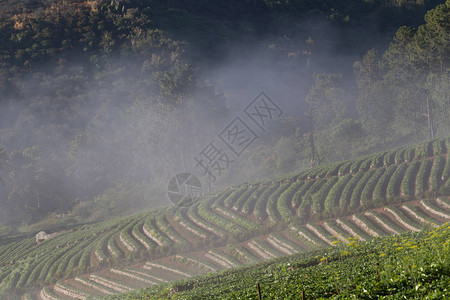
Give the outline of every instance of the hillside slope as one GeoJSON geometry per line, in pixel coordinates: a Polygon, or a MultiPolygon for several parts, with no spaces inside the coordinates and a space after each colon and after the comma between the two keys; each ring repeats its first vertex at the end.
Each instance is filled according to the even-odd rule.
{"type": "Polygon", "coordinates": [[[449,264],[450,260],[450,228],[448,223],[442,227],[417,233],[406,233],[399,236],[389,236],[366,243],[361,243],[354,240],[349,244],[312,252],[294,255],[251,266],[213,274],[150,288],[144,290],[109,298],[116,299],[148,299],[148,297],[160,299],[238,299],[257,299],[259,289],[262,299],[315,299],[319,298],[346,299],[397,299],[448,299],[450,292],[449,264]]]}
{"type": "Polygon", "coordinates": [[[404,231],[418,231],[450,220],[450,160],[448,154],[450,139],[440,139],[373,155],[318,168],[281,178],[233,187],[208,196],[187,208],[173,207],[100,223],[78,227],[38,244],[31,238],[14,241],[0,241],[0,295],[14,299],[23,293],[41,299],[77,298],[82,299],[92,295],[97,297],[124,292],[134,289],[255,262],[341,243],[348,243],[346,237],[352,236],[364,242],[378,236],[398,234],[404,231]]]}

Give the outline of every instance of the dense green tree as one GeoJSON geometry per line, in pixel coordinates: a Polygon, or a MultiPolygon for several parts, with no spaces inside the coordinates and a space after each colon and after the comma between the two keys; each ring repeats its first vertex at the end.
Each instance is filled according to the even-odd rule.
{"type": "Polygon", "coordinates": [[[315,82],[304,100],[309,104],[309,111],[305,114],[309,120],[310,128],[309,134],[310,146],[309,144],[311,167],[321,163],[321,152],[314,138],[315,132],[317,130],[325,130],[341,122],[346,117],[346,108],[347,102],[344,96],[344,90],[339,84],[342,77],[343,76],[340,74],[317,73],[313,75],[315,82]]]}
{"type": "Polygon", "coordinates": [[[305,99],[305,101],[309,104],[311,113],[312,113],[311,118],[313,119],[314,127],[319,130],[338,123],[343,120],[346,114],[346,100],[344,94],[344,89],[339,85],[342,78],[342,74],[337,74],[317,73],[313,75],[314,80],[314,84],[305,99]]]}
{"type": "MultiPolygon", "coordinates": [[[[197,75],[224,62],[230,52],[244,61],[257,51],[260,65],[282,74],[287,70],[302,79],[315,72],[313,85],[306,98],[310,130],[306,118],[274,128],[254,144],[254,148],[240,157],[239,166],[225,175],[217,187],[311,165],[339,160],[412,140],[448,134],[450,128],[449,115],[449,1],[427,13],[424,25],[419,27],[426,10],[443,1],[310,1],[197,1],[95,1],[88,5],[79,5],[79,1],[41,1],[0,2],[0,134],[5,148],[9,150],[2,176],[6,184],[0,188],[0,211],[32,221],[49,211],[68,210],[75,205],[95,210],[95,205],[125,207],[122,198],[136,197],[140,200],[161,196],[168,177],[181,170],[187,170],[189,163],[223,127],[231,118],[223,95],[217,93],[213,85],[199,82],[197,75]],[[333,69],[335,55],[354,57],[384,41],[394,33],[400,24],[408,24],[398,30],[390,47],[380,58],[376,50],[370,50],[354,67],[357,101],[353,101],[353,86],[347,81],[350,65],[333,69]],[[95,199],[87,205],[77,201],[95,199]],[[31,3],[37,5],[31,10],[26,6],[31,3]],[[329,36],[337,37],[330,43],[329,36]]],[[[306,110],[303,103],[291,109],[306,110]]]]}
{"type": "Polygon", "coordinates": [[[368,51],[362,60],[354,63],[355,78],[358,92],[357,105],[358,112],[363,125],[366,130],[371,133],[373,140],[380,140],[386,145],[388,137],[392,136],[392,126],[394,119],[394,112],[392,108],[394,104],[392,100],[392,94],[389,86],[386,86],[382,80],[383,72],[377,50],[373,49],[368,51]]]}
{"type": "Polygon", "coordinates": [[[398,124],[402,124],[403,129],[410,128],[417,132],[422,132],[423,136],[431,138],[435,136],[436,128],[435,111],[438,105],[439,99],[434,99],[432,90],[436,90],[436,84],[441,82],[440,78],[447,76],[450,65],[450,1],[443,4],[428,12],[425,18],[426,23],[416,30],[406,27],[401,28],[397,31],[394,41],[384,55],[387,72],[385,78],[388,85],[395,88],[396,112],[399,117],[398,124]]]}
{"type": "Polygon", "coordinates": [[[299,148],[298,141],[294,138],[281,137],[275,146],[274,150],[276,154],[276,166],[280,173],[284,173],[295,170],[298,167],[297,162],[298,157],[297,156],[298,151],[299,153],[299,148]]]}

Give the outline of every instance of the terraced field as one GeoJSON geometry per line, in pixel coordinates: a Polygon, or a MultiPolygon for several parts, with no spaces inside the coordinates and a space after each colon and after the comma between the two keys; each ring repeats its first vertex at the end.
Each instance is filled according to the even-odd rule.
{"type": "Polygon", "coordinates": [[[287,177],[232,187],[209,196],[189,207],[171,207],[102,223],[80,226],[36,245],[34,237],[0,241],[0,295],[42,299],[85,299],[89,296],[99,297],[126,292],[130,290],[256,262],[341,243],[349,243],[352,237],[364,242],[377,237],[432,227],[450,220],[450,160],[448,156],[450,139],[441,139],[420,144],[414,147],[395,150],[309,170],[287,177]]]}
{"type": "Polygon", "coordinates": [[[450,222],[437,228],[433,228],[419,232],[407,232],[400,235],[393,235],[374,239],[368,242],[361,242],[354,238],[348,239],[346,244],[336,242],[335,246],[305,253],[300,253],[216,273],[210,273],[195,277],[149,287],[124,294],[109,296],[105,299],[143,299],[193,299],[239,299],[243,300],[264,299],[356,299],[450,299],[448,268],[450,257],[450,222]]]}

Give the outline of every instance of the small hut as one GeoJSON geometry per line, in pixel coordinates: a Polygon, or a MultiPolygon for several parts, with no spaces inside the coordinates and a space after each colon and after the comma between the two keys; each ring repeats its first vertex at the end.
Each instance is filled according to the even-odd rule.
{"type": "Polygon", "coordinates": [[[36,234],[36,243],[41,242],[48,239],[48,235],[45,233],[47,232],[41,231],[40,232],[36,234]]]}

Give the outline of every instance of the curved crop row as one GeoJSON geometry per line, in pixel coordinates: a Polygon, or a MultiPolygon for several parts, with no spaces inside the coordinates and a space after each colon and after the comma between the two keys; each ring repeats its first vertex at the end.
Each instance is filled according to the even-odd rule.
{"type": "Polygon", "coordinates": [[[154,278],[150,278],[144,274],[140,272],[141,273],[136,273],[135,271],[129,270],[115,269],[113,268],[109,270],[111,273],[130,278],[132,280],[137,280],[142,282],[146,284],[147,285],[156,285],[164,281],[161,281],[155,280],[154,278]]]}
{"type": "Polygon", "coordinates": [[[215,212],[212,207],[213,205],[212,200],[207,202],[199,203],[198,208],[198,215],[208,222],[213,224],[225,231],[235,233],[233,234],[238,234],[244,231],[244,229],[219,213],[215,212]]]}
{"type": "Polygon", "coordinates": [[[415,157],[418,159],[426,158],[427,157],[431,157],[433,154],[433,141],[428,141],[430,142],[424,142],[417,145],[416,149],[416,153],[415,157]]]}
{"type": "Polygon", "coordinates": [[[22,256],[23,253],[27,254],[26,250],[33,249],[33,239],[25,239],[23,240],[18,242],[12,243],[11,247],[7,249],[7,252],[3,253],[2,258],[0,262],[1,264],[11,261],[15,261],[17,257],[22,256]]]}
{"type": "Polygon", "coordinates": [[[305,223],[311,214],[311,210],[312,200],[310,195],[308,194],[304,196],[303,196],[301,201],[301,205],[299,207],[297,211],[298,219],[297,217],[297,222],[305,223]]]}
{"type": "Polygon", "coordinates": [[[436,156],[438,156],[447,153],[447,150],[445,140],[441,140],[437,139],[439,140],[435,140],[432,145],[433,149],[433,155],[436,156]]]}
{"type": "Polygon", "coordinates": [[[71,286],[69,286],[63,283],[58,283],[54,286],[53,290],[68,297],[83,300],[88,299],[89,295],[82,291],[78,289],[71,286]]]}
{"type": "Polygon", "coordinates": [[[447,154],[450,153],[450,138],[445,138],[447,139],[444,139],[446,151],[447,154]]]}
{"type": "Polygon", "coordinates": [[[415,153],[415,148],[408,148],[405,152],[404,157],[406,162],[412,162],[414,160],[416,152],[415,153]]]}
{"type": "Polygon", "coordinates": [[[373,174],[369,179],[365,185],[361,193],[361,196],[360,201],[363,208],[368,206],[370,202],[370,201],[373,197],[373,192],[374,194],[375,187],[379,180],[386,170],[384,167],[379,167],[373,174]]]}
{"type": "Polygon", "coordinates": [[[96,245],[96,248],[94,253],[99,261],[101,262],[107,259],[110,255],[108,252],[108,242],[116,233],[122,229],[118,226],[115,230],[111,230],[108,234],[103,235],[98,241],[96,245]]]}
{"type": "Polygon", "coordinates": [[[78,270],[78,266],[83,253],[84,252],[80,251],[74,254],[69,260],[66,270],[70,270],[68,272],[70,271],[70,274],[76,274],[78,270]]]}
{"type": "Polygon", "coordinates": [[[315,180],[317,180],[321,178],[325,178],[327,173],[328,173],[328,167],[326,166],[319,166],[321,167],[313,168],[308,175],[308,179],[315,180]]]}
{"type": "Polygon", "coordinates": [[[329,246],[325,242],[312,232],[308,229],[302,226],[297,226],[293,225],[290,229],[295,232],[298,237],[306,244],[311,248],[313,249],[318,247],[329,246]]]}
{"type": "Polygon", "coordinates": [[[349,243],[349,240],[347,239],[348,235],[348,233],[344,231],[341,227],[338,226],[336,222],[332,221],[325,221],[323,225],[324,229],[325,229],[330,233],[332,238],[339,240],[344,243],[347,244],[349,243]]]}
{"type": "Polygon", "coordinates": [[[189,219],[200,227],[215,235],[219,237],[223,237],[227,234],[224,230],[209,222],[204,221],[199,215],[198,217],[198,207],[199,206],[195,205],[190,207],[187,211],[187,216],[189,219]]]}
{"type": "Polygon", "coordinates": [[[411,231],[420,231],[420,229],[418,225],[413,221],[403,214],[403,212],[398,209],[394,207],[385,207],[384,210],[392,215],[394,219],[407,229],[411,231]]]}
{"type": "Polygon", "coordinates": [[[79,283],[88,287],[96,290],[102,294],[105,295],[112,295],[117,293],[118,292],[114,290],[107,287],[103,284],[97,282],[89,278],[76,277],[74,280],[79,283]]]}
{"type": "Polygon", "coordinates": [[[435,215],[445,219],[450,220],[450,214],[446,211],[428,200],[424,199],[421,201],[422,206],[428,211],[435,215]]]}
{"type": "Polygon", "coordinates": [[[337,183],[339,179],[337,176],[333,176],[333,177],[329,179],[324,183],[316,194],[312,195],[312,202],[313,208],[316,213],[320,213],[324,211],[325,202],[326,198],[330,191],[333,186],[337,183]]]}
{"type": "Polygon", "coordinates": [[[377,183],[374,190],[373,199],[374,201],[379,202],[384,200],[386,196],[387,188],[389,182],[392,176],[397,169],[397,165],[393,164],[388,167],[377,183]]]}
{"type": "Polygon", "coordinates": [[[369,170],[371,168],[374,157],[373,155],[371,156],[370,156],[362,162],[358,171],[359,172],[365,172],[369,170]]]}
{"type": "Polygon", "coordinates": [[[224,201],[227,197],[231,196],[229,195],[235,191],[236,190],[232,188],[228,188],[215,197],[213,196],[215,198],[215,202],[219,205],[224,205],[224,201]]]}
{"type": "Polygon", "coordinates": [[[359,172],[361,164],[364,163],[362,162],[368,159],[366,158],[362,158],[358,159],[354,161],[353,162],[350,168],[350,173],[355,174],[358,172],[359,172]]]}
{"type": "Polygon", "coordinates": [[[445,164],[445,159],[441,156],[439,155],[435,157],[433,165],[431,170],[430,177],[430,190],[433,192],[437,192],[440,187],[442,174],[445,164]]]}
{"type": "Polygon", "coordinates": [[[22,269],[21,268],[17,268],[13,270],[12,271],[0,284],[1,291],[2,290],[7,292],[12,292],[15,288],[19,279],[20,279],[22,269]]]}
{"type": "Polygon", "coordinates": [[[402,149],[398,149],[395,153],[395,164],[400,164],[404,162],[405,162],[405,153],[407,150],[407,148],[400,148],[402,149]]]}
{"type": "Polygon", "coordinates": [[[328,181],[327,180],[323,178],[319,178],[321,179],[314,180],[314,182],[303,197],[302,198],[302,203],[299,208],[298,215],[300,216],[300,220],[310,215],[310,211],[309,210],[311,207],[313,203],[313,195],[319,191],[323,184],[324,184],[328,181]]]}
{"type": "Polygon", "coordinates": [[[146,262],[143,266],[142,268],[149,271],[152,271],[153,274],[158,274],[158,272],[154,269],[159,269],[170,272],[171,273],[179,275],[186,277],[191,277],[195,275],[195,274],[185,271],[186,270],[181,271],[173,267],[165,265],[166,264],[151,262],[146,262]]]}
{"type": "Polygon", "coordinates": [[[116,258],[124,257],[122,256],[124,255],[123,253],[119,248],[117,245],[117,240],[116,242],[117,235],[112,235],[111,238],[108,239],[107,245],[108,251],[112,254],[110,255],[116,258]]]}
{"type": "Polygon", "coordinates": [[[279,257],[283,255],[283,254],[277,251],[269,246],[265,243],[256,239],[255,239],[251,241],[245,245],[250,249],[257,253],[258,255],[264,259],[270,259],[279,257]]]}
{"type": "Polygon", "coordinates": [[[321,179],[314,180],[314,182],[306,192],[305,195],[308,194],[312,196],[320,190],[325,183],[326,185],[327,180],[323,178],[319,178],[321,179]]]}
{"type": "Polygon", "coordinates": [[[216,272],[220,270],[221,269],[210,261],[209,260],[201,259],[188,255],[177,255],[175,256],[178,261],[187,265],[191,264],[195,266],[200,269],[202,269],[208,272],[216,272]]]}
{"type": "Polygon", "coordinates": [[[393,164],[395,164],[395,150],[391,150],[393,151],[388,151],[383,157],[383,163],[385,167],[387,167],[393,164]]]}
{"type": "Polygon", "coordinates": [[[240,196],[247,190],[248,190],[248,186],[246,185],[244,185],[236,189],[224,199],[223,205],[228,208],[231,208],[240,196]]]}
{"type": "Polygon", "coordinates": [[[306,228],[307,228],[312,232],[324,242],[329,245],[333,245],[333,240],[330,240],[331,237],[332,239],[332,234],[329,233],[325,231],[326,230],[320,227],[320,226],[313,224],[306,224],[306,228]]]}
{"type": "MultiPolygon", "coordinates": [[[[29,277],[32,272],[34,268],[38,263],[39,259],[35,257],[26,263],[24,267],[21,271],[20,274],[21,272],[20,278],[19,278],[15,287],[16,288],[20,289],[25,287],[29,277]]],[[[1,279],[0,281],[1,283],[1,279]]]]}
{"type": "Polygon", "coordinates": [[[48,283],[47,279],[49,274],[50,269],[54,266],[57,261],[63,256],[65,252],[64,250],[59,250],[61,251],[55,251],[51,254],[50,258],[47,259],[40,273],[39,272],[38,281],[40,283],[48,283]]]}
{"type": "Polygon", "coordinates": [[[263,186],[259,185],[255,191],[249,195],[249,196],[244,203],[241,211],[246,214],[253,214],[255,206],[255,205],[257,201],[261,195],[265,190],[265,189],[263,186]]]}
{"type": "Polygon", "coordinates": [[[237,211],[241,211],[245,203],[251,194],[256,191],[258,187],[257,185],[252,185],[254,186],[249,187],[234,203],[232,208],[237,211]]]}
{"type": "MultiPolygon", "coordinates": [[[[170,280],[166,278],[159,273],[161,272],[154,272],[150,269],[149,271],[148,268],[128,268],[123,271],[125,271],[131,273],[144,278],[149,279],[158,283],[166,283],[170,280]],[[154,276],[157,274],[159,276],[154,276]]],[[[189,277],[189,273],[188,276],[186,277],[189,277]]]]}
{"type": "Polygon", "coordinates": [[[447,155],[445,165],[442,174],[441,179],[444,184],[450,177],[450,156],[448,153],[447,155]]]}
{"type": "Polygon", "coordinates": [[[213,211],[210,201],[204,201],[198,204],[198,215],[210,223],[214,224],[222,230],[227,232],[231,232],[234,234],[239,234],[243,232],[244,228],[236,224],[228,219],[217,213],[213,211]]]}
{"type": "Polygon", "coordinates": [[[294,213],[292,205],[292,200],[293,196],[299,189],[303,184],[304,186],[304,181],[298,181],[289,185],[289,187],[281,194],[276,203],[277,207],[277,209],[282,219],[286,221],[286,222],[290,222],[292,217],[294,216],[294,213]]]}
{"type": "Polygon", "coordinates": [[[444,208],[450,211],[450,201],[449,199],[441,198],[437,198],[436,200],[436,204],[439,206],[444,208]]]}
{"type": "Polygon", "coordinates": [[[40,261],[38,261],[37,264],[33,269],[27,280],[26,286],[29,286],[36,285],[37,280],[42,269],[47,262],[44,260],[40,261]]]}
{"type": "Polygon", "coordinates": [[[39,295],[41,299],[46,300],[56,300],[60,297],[52,291],[47,287],[45,287],[40,291],[39,295]]]}
{"type": "MultiPolygon", "coordinates": [[[[178,208],[175,213],[174,216],[174,220],[185,229],[191,233],[203,239],[207,237],[209,233],[191,221],[186,214],[187,210],[185,207],[184,209],[178,208]]],[[[199,214],[201,215],[202,210],[199,209],[199,214]]]]}
{"type": "Polygon", "coordinates": [[[303,249],[296,244],[291,241],[287,239],[281,234],[271,234],[265,241],[272,245],[271,246],[284,253],[290,255],[299,252],[300,252],[305,250],[303,249]]]}
{"type": "Polygon", "coordinates": [[[418,174],[416,180],[416,196],[421,197],[419,196],[423,196],[424,192],[428,190],[428,186],[429,176],[432,165],[432,161],[428,159],[424,159],[419,169],[418,174]]]}
{"type": "Polygon", "coordinates": [[[375,170],[371,169],[365,172],[365,173],[357,183],[355,187],[352,192],[350,199],[350,204],[349,206],[351,210],[353,210],[357,208],[360,204],[361,195],[363,190],[370,178],[374,176],[375,170]]]}
{"type": "Polygon", "coordinates": [[[325,200],[324,205],[324,211],[327,212],[332,212],[330,211],[337,209],[335,208],[339,206],[339,201],[343,190],[352,177],[351,173],[340,177],[338,181],[333,186],[330,190],[325,200]]]}
{"type": "Polygon", "coordinates": [[[351,219],[358,227],[362,229],[368,234],[373,237],[377,237],[386,235],[383,231],[378,228],[373,222],[363,215],[352,215],[351,219]]]}
{"type": "Polygon", "coordinates": [[[71,249],[64,254],[53,267],[56,269],[54,271],[50,270],[49,274],[55,273],[55,277],[57,278],[61,278],[63,276],[70,274],[70,272],[74,271],[73,266],[70,266],[73,268],[69,268],[69,263],[71,258],[84,250],[87,246],[91,245],[94,240],[95,239],[88,239],[84,241],[76,244],[76,246],[71,249]]]}
{"type": "Polygon", "coordinates": [[[383,166],[384,160],[384,155],[388,152],[382,152],[382,153],[375,155],[372,160],[370,167],[373,168],[379,168],[383,166]]]}
{"type": "Polygon", "coordinates": [[[262,221],[263,221],[267,218],[266,211],[266,207],[269,196],[280,186],[276,184],[272,184],[272,185],[266,188],[265,190],[256,201],[253,213],[257,220],[262,221]]]}
{"type": "Polygon", "coordinates": [[[416,177],[420,166],[420,162],[416,160],[409,165],[405,173],[403,180],[401,184],[401,194],[407,196],[414,196],[416,177]]]}
{"type": "Polygon", "coordinates": [[[131,233],[132,237],[136,240],[148,251],[151,249],[155,248],[157,246],[161,246],[156,241],[151,239],[140,230],[143,229],[145,222],[144,220],[140,220],[142,221],[136,223],[132,228],[131,233]]]}
{"type": "Polygon", "coordinates": [[[272,223],[275,223],[282,220],[281,216],[277,209],[277,200],[278,202],[280,196],[289,186],[289,184],[280,184],[280,185],[269,197],[267,202],[266,211],[269,218],[272,223]]]}
{"type": "Polygon", "coordinates": [[[364,172],[358,172],[351,178],[345,186],[342,192],[339,202],[339,208],[341,212],[345,212],[350,202],[351,195],[355,187],[359,181],[364,176],[364,172]]]}
{"type": "Polygon", "coordinates": [[[387,197],[391,199],[400,195],[400,191],[401,183],[402,181],[407,168],[408,168],[408,163],[404,162],[400,164],[396,170],[392,175],[387,186],[387,197]]]}
{"type": "Polygon", "coordinates": [[[156,217],[150,217],[150,216],[146,218],[142,227],[142,230],[145,235],[160,247],[169,246],[173,246],[174,242],[157,228],[155,224],[156,220],[156,217]]]}
{"type": "Polygon", "coordinates": [[[129,253],[131,253],[140,250],[141,248],[140,244],[137,241],[132,235],[131,232],[134,227],[140,220],[141,219],[137,219],[137,220],[132,222],[128,224],[119,232],[118,237],[118,238],[120,242],[129,253]]]}
{"type": "Polygon", "coordinates": [[[315,180],[308,180],[295,192],[292,198],[292,205],[291,205],[294,209],[299,207],[302,203],[302,198],[305,194],[315,182],[315,180]]]}
{"type": "Polygon", "coordinates": [[[352,161],[348,161],[348,162],[343,163],[339,169],[338,174],[338,176],[342,176],[346,175],[350,173],[350,169],[352,165],[353,162],[352,161]]]}
{"type": "Polygon", "coordinates": [[[405,229],[401,228],[395,224],[392,220],[388,218],[383,214],[381,214],[375,211],[369,211],[371,212],[367,212],[363,213],[370,218],[387,232],[390,234],[399,234],[403,232],[404,230],[405,229]]]}
{"type": "Polygon", "coordinates": [[[187,244],[188,242],[174,229],[169,225],[169,223],[166,218],[167,218],[166,214],[160,214],[156,217],[155,222],[155,226],[164,234],[174,242],[180,244],[187,244]]]}
{"type": "Polygon", "coordinates": [[[229,252],[231,256],[243,263],[245,264],[250,263],[254,263],[260,260],[250,252],[250,251],[243,247],[237,244],[227,244],[226,247],[227,251],[229,252]]]}
{"type": "Polygon", "coordinates": [[[240,226],[247,229],[248,230],[253,231],[258,229],[258,225],[249,219],[241,216],[241,215],[235,212],[230,210],[226,210],[226,209],[221,207],[218,207],[214,208],[214,211],[227,218],[232,222],[238,226],[240,226]]]}
{"type": "Polygon", "coordinates": [[[84,273],[89,269],[90,265],[91,255],[92,257],[93,244],[89,245],[90,246],[85,247],[80,258],[78,266],[78,270],[80,273],[84,273]]]}
{"type": "Polygon", "coordinates": [[[424,223],[429,223],[429,224],[433,223],[433,220],[419,208],[418,207],[411,204],[406,204],[401,207],[404,211],[405,211],[415,220],[423,224],[424,223]]]}
{"type": "Polygon", "coordinates": [[[372,237],[352,222],[346,219],[337,219],[336,222],[338,225],[350,235],[355,237],[362,241],[367,241],[371,239],[372,237]]]}
{"type": "Polygon", "coordinates": [[[241,265],[240,261],[237,260],[233,257],[223,252],[219,252],[218,250],[214,249],[208,251],[205,255],[205,257],[226,268],[231,268],[236,267],[241,265]]]}
{"type": "Polygon", "coordinates": [[[326,177],[337,176],[339,175],[339,171],[345,163],[346,162],[339,162],[330,166],[327,172],[326,177]]]}

